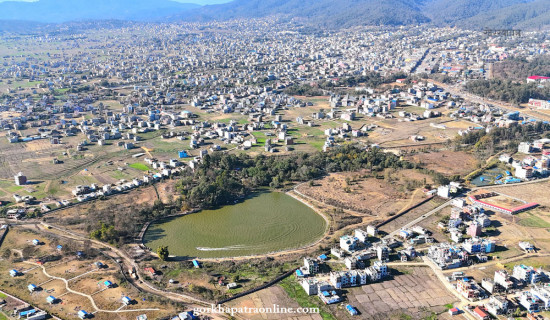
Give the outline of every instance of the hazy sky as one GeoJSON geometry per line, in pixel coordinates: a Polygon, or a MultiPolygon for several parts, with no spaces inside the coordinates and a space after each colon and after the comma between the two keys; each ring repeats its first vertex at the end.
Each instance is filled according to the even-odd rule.
{"type": "MultiPolygon", "coordinates": [[[[233,0],[172,0],[175,1],[185,3],[195,3],[203,5],[211,4],[215,4],[224,3],[232,1],[233,0]]],[[[36,0],[0,0],[0,2],[11,1],[20,1],[31,2],[38,1],[36,0]]],[[[71,0],[66,0],[69,1],[71,0]]],[[[153,1],[155,0],[150,0],[153,1]]]]}

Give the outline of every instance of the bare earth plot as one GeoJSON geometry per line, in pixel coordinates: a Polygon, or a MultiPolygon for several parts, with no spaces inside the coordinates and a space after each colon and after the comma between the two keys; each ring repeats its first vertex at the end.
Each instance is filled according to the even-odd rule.
{"type": "Polygon", "coordinates": [[[483,199],[483,202],[484,201],[493,205],[509,209],[515,208],[525,204],[525,203],[509,197],[503,195],[499,195],[497,196],[483,199]]]}
{"type": "Polygon", "coordinates": [[[519,198],[528,202],[534,202],[538,203],[543,206],[550,207],[550,198],[548,190],[550,190],[550,181],[545,181],[545,182],[529,184],[517,185],[512,185],[505,187],[499,188],[497,191],[501,193],[519,198]]]}
{"type": "Polygon", "coordinates": [[[441,199],[435,198],[431,200],[410,211],[407,213],[386,224],[379,229],[385,232],[390,233],[396,230],[398,230],[403,226],[418,218],[424,214],[436,208],[444,203],[445,201],[441,199]]]}
{"type": "Polygon", "coordinates": [[[477,162],[475,157],[465,152],[443,151],[437,152],[419,153],[411,156],[407,156],[407,158],[417,163],[422,163],[425,168],[437,171],[443,174],[449,175],[453,175],[457,174],[462,175],[468,174],[474,170],[477,162]]]}
{"type": "Polygon", "coordinates": [[[397,119],[387,119],[374,121],[380,127],[369,133],[369,137],[372,141],[380,144],[384,147],[390,148],[392,147],[406,145],[406,146],[419,144],[408,138],[414,135],[420,135],[425,137],[425,141],[421,143],[441,143],[453,138],[457,135],[459,129],[451,128],[444,130],[430,126],[430,123],[440,124],[450,119],[445,117],[438,118],[410,122],[401,122],[397,119]]]}
{"type": "Polygon", "coordinates": [[[419,201],[421,195],[416,195],[406,189],[407,179],[411,182],[416,181],[420,183],[425,178],[427,182],[431,181],[430,177],[411,170],[398,171],[391,176],[396,178],[391,184],[382,179],[370,178],[363,178],[367,171],[351,173],[332,174],[316,182],[314,186],[304,184],[299,187],[298,191],[323,203],[379,217],[384,217],[391,213],[395,213],[412,204],[411,197],[415,201],[419,201]],[[346,178],[350,182],[349,186],[346,178]]]}
{"type": "MultiPolygon", "coordinates": [[[[235,300],[227,304],[229,307],[240,308],[269,308],[275,305],[287,308],[300,308],[300,306],[297,302],[292,300],[280,286],[273,286],[268,288],[235,300]]],[[[288,319],[297,320],[322,320],[321,316],[316,314],[310,315],[287,314],[263,313],[256,313],[254,314],[250,313],[248,314],[241,314],[242,317],[249,320],[284,320],[288,319]]]]}
{"type": "Polygon", "coordinates": [[[87,212],[90,210],[98,211],[115,208],[123,208],[145,206],[152,206],[157,199],[157,191],[162,201],[166,203],[175,196],[173,182],[167,182],[159,183],[154,186],[144,186],[137,189],[102,200],[97,200],[89,202],[72,207],[50,213],[45,218],[45,222],[56,223],[60,223],[70,229],[76,231],[87,233],[87,231],[82,229],[87,216],[87,212]]]}

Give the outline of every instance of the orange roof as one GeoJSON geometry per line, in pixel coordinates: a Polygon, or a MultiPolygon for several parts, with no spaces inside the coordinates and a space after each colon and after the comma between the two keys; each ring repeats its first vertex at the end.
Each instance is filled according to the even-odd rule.
{"type": "Polygon", "coordinates": [[[474,310],[474,312],[482,318],[488,317],[488,314],[478,306],[474,310]]]}

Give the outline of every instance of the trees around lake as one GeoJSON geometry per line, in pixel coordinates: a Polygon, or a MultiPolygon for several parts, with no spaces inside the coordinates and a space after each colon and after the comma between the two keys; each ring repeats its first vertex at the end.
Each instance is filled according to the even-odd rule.
{"type": "Polygon", "coordinates": [[[157,248],[157,254],[162,261],[166,261],[168,259],[169,255],[169,253],[168,246],[161,246],[157,248]]]}
{"type": "Polygon", "coordinates": [[[177,189],[184,199],[191,207],[210,208],[234,202],[236,198],[241,198],[251,191],[261,187],[281,188],[292,182],[304,182],[332,172],[355,171],[362,169],[369,169],[373,171],[381,171],[386,168],[413,168],[414,164],[401,160],[393,154],[383,152],[377,149],[365,150],[356,146],[348,145],[337,148],[325,153],[319,152],[311,154],[303,153],[294,154],[289,156],[276,156],[268,157],[261,155],[253,158],[244,154],[239,155],[218,153],[205,156],[203,161],[195,171],[185,175],[177,182],[177,189]]]}

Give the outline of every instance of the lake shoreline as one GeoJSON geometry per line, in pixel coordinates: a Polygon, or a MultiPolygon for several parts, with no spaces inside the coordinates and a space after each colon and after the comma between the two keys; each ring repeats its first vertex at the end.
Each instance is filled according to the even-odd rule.
{"type": "Polygon", "coordinates": [[[325,215],[312,205],[304,200],[288,192],[269,192],[262,191],[254,193],[233,205],[227,205],[214,210],[196,210],[189,212],[161,218],[149,223],[148,229],[141,236],[141,242],[144,247],[153,247],[157,245],[164,245],[180,247],[184,244],[189,245],[188,253],[170,255],[170,259],[174,261],[182,261],[194,259],[205,261],[217,261],[241,259],[250,259],[290,253],[310,248],[318,244],[325,238],[330,227],[330,221],[325,215]],[[268,251],[264,253],[240,254],[216,257],[216,254],[206,254],[202,257],[196,251],[253,251],[287,245],[291,245],[287,248],[268,251]],[[175,222],[171,219],[180,219],[193,213],[202,213],[205,211],[203,216],[182,222],[175,222]],[[219,217],[219,210],[223,210],[222,222],[219,217]],[[229,237],[227,242],[218,242],[225,237],[229,237]],[[149,227],[157,225],[156,229],[150,231],[149,227]],[[294,245],[290,243],[297,243],[302,242],[306,244],[294,245]],[[264,214],[258,216],[257,212],[261,210],[264,214]],[[164,220],[165,226],[158,227],[164,220]],[[308,236],[313,240],[307,241],[308,236]],[[249,224],[242,224],[246,220],[249,224]],[[161,239],[167,241],[159,243],[161,239]]]}

